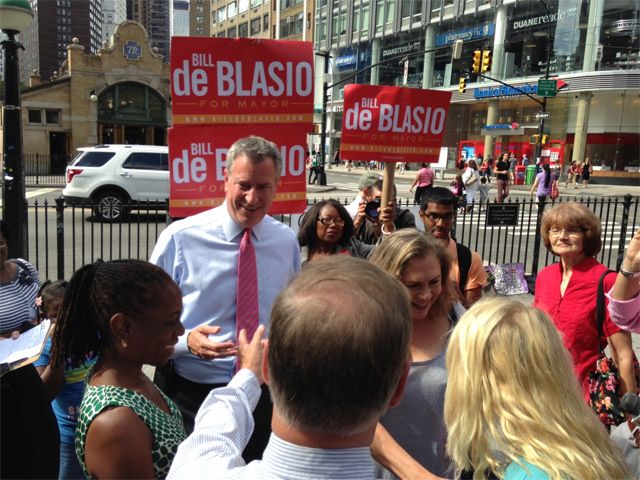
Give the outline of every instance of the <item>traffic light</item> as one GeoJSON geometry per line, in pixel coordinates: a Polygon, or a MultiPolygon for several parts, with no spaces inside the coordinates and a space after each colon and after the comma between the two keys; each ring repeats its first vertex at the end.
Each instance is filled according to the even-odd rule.
{"type": "Polygon", "coordinates": [[[458,92],[462,94],[463,93],[465,93],[466,89],[466,81],[467,81],[466,77],[460,77],[459,80],[459,85],[458,92]]]}
{"type": "Polygon", "coordinates": [[[482,55],[482,51],[478,50],[473,51],[473,55],[472,72],[475,73],[480,73],[481,59],[482,55]]]}
{"type": "Polygon", "coordinates": [[[491,66],[491,51],[489,50],[483,50],[482,53],[481,67],[480,70],[483,74],[484,73],[490,70],[491,66]]]}
{"type": "Polygon", "coordinates": [[[540,138],[540,136],[539,134],[535,134],[530,136],[530,144],[532,144],[537,145],[540,138]]]}
{"type": "Polygon", "coordinates": [[[544,134],[542,135],[541,136],[541,145],[545,145],[547,144],[549,139],[549,135],[544,134]]]}

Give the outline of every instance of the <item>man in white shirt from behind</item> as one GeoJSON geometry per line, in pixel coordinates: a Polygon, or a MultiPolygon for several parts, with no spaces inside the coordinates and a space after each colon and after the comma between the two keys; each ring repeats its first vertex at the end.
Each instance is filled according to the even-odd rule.
{"type": "Polygon", "coordinates": [[[251,479],[335,479],[374,478],[374,468],[369,448],[379,417],[390,407],[397,406],[405,387],[409,366],[410,306],[406,290],[395,278],[362,260],[343,256],[310,263],[278,296],[273,308],[268,343],[261,340],[265,328],[260,327],[250,344],[243,333],[239,340],[239,357],[242,367],[227,386],[211,391],[197,414],[194,432],[180,445],[168,478],[173,479],[216,478],[251,479]],[[258,401],[262,379],[269,385],[274,403],[271,438],[262,458],[245,465],[241,453],[253,430],[252,410],[258,401]],[[375,279],[365,285],[361,278],[375,279]]]}

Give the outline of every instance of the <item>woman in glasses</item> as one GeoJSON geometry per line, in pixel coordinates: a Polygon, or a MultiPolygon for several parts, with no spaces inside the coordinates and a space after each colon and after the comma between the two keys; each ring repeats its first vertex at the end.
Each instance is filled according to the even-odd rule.
{"type": "Polygon", "coordinates": [[[366,244],[354,238],[354,224],[347,210],[337,201],[333,199],[319,201],[311,206],[302,218],[298,238],[301,249],[301,262],[313,261],[328,255],[343,254],[366,258],[374,247],[366,244]]]}
{"type": "MultiPolygon", "coordinates": [[[[588,376],[590,372],[595,370],[602,343],[608,342],[620,373],[620,396],[628,391],[636,392],[637,388],[633,365],[634,357],[630,333],[623,331],[611,322],[609,314],[605,312],[600,332],[596,316],[596,305],[598,285],[607,268],[594,258],[600,252],[602,244],[600,220],[587,206],[574,202],[567,202],[555,206],[544,213],[541,229],[542,238],[547,249],[561,260],[545,268],[537,275],[534,304],[549,315],[560,332],[565,346],[571,354],[576,374],[586,400],[589,400],[588,376]]],[[[615,282],[616,274],[612,272],[603,278],[604,292],[608,292],[615,282]]],[[[612,420],[601,415],[602,422],[609,425],[612,420]]]]}

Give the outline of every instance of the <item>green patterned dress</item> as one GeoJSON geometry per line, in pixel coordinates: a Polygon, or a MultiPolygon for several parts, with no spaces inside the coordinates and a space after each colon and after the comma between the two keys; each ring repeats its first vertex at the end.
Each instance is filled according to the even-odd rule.
{"type": "Polygon", "coordinates": [[[115,407],[129,407],[147,425],[154,437],[152,456],[156,478],[161,479],[166,477],[179,445],[186,437],[181,413],[175,404],[159,390],[170,409],[171,414],[167,414],[154,403],[139,393],[132,390],[114,386],[87,386],[81,406],[76,430],[75,447],[77,455],[86,477],[90,479],[85,462],[85,444],[88,429],[93,419],[105,409],[115,407]]]}

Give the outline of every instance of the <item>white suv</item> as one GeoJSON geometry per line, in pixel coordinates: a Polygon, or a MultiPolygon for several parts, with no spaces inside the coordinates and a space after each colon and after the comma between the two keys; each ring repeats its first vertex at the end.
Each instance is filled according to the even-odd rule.
{"type": "Polygon", "coordinates": [[[99,145],[77,149],[79,153],[66,169],[66,186],[62,193],[68,204],[89,204],[94,206],[94,214],[99,220],[111,222],[120,221],[127,214],[127,204],[135,203],[137,208],[152,205],[147,202],[154,202],[153,207],[164,208],[169,194],[168,146],[129,145],[99,145]]]}

